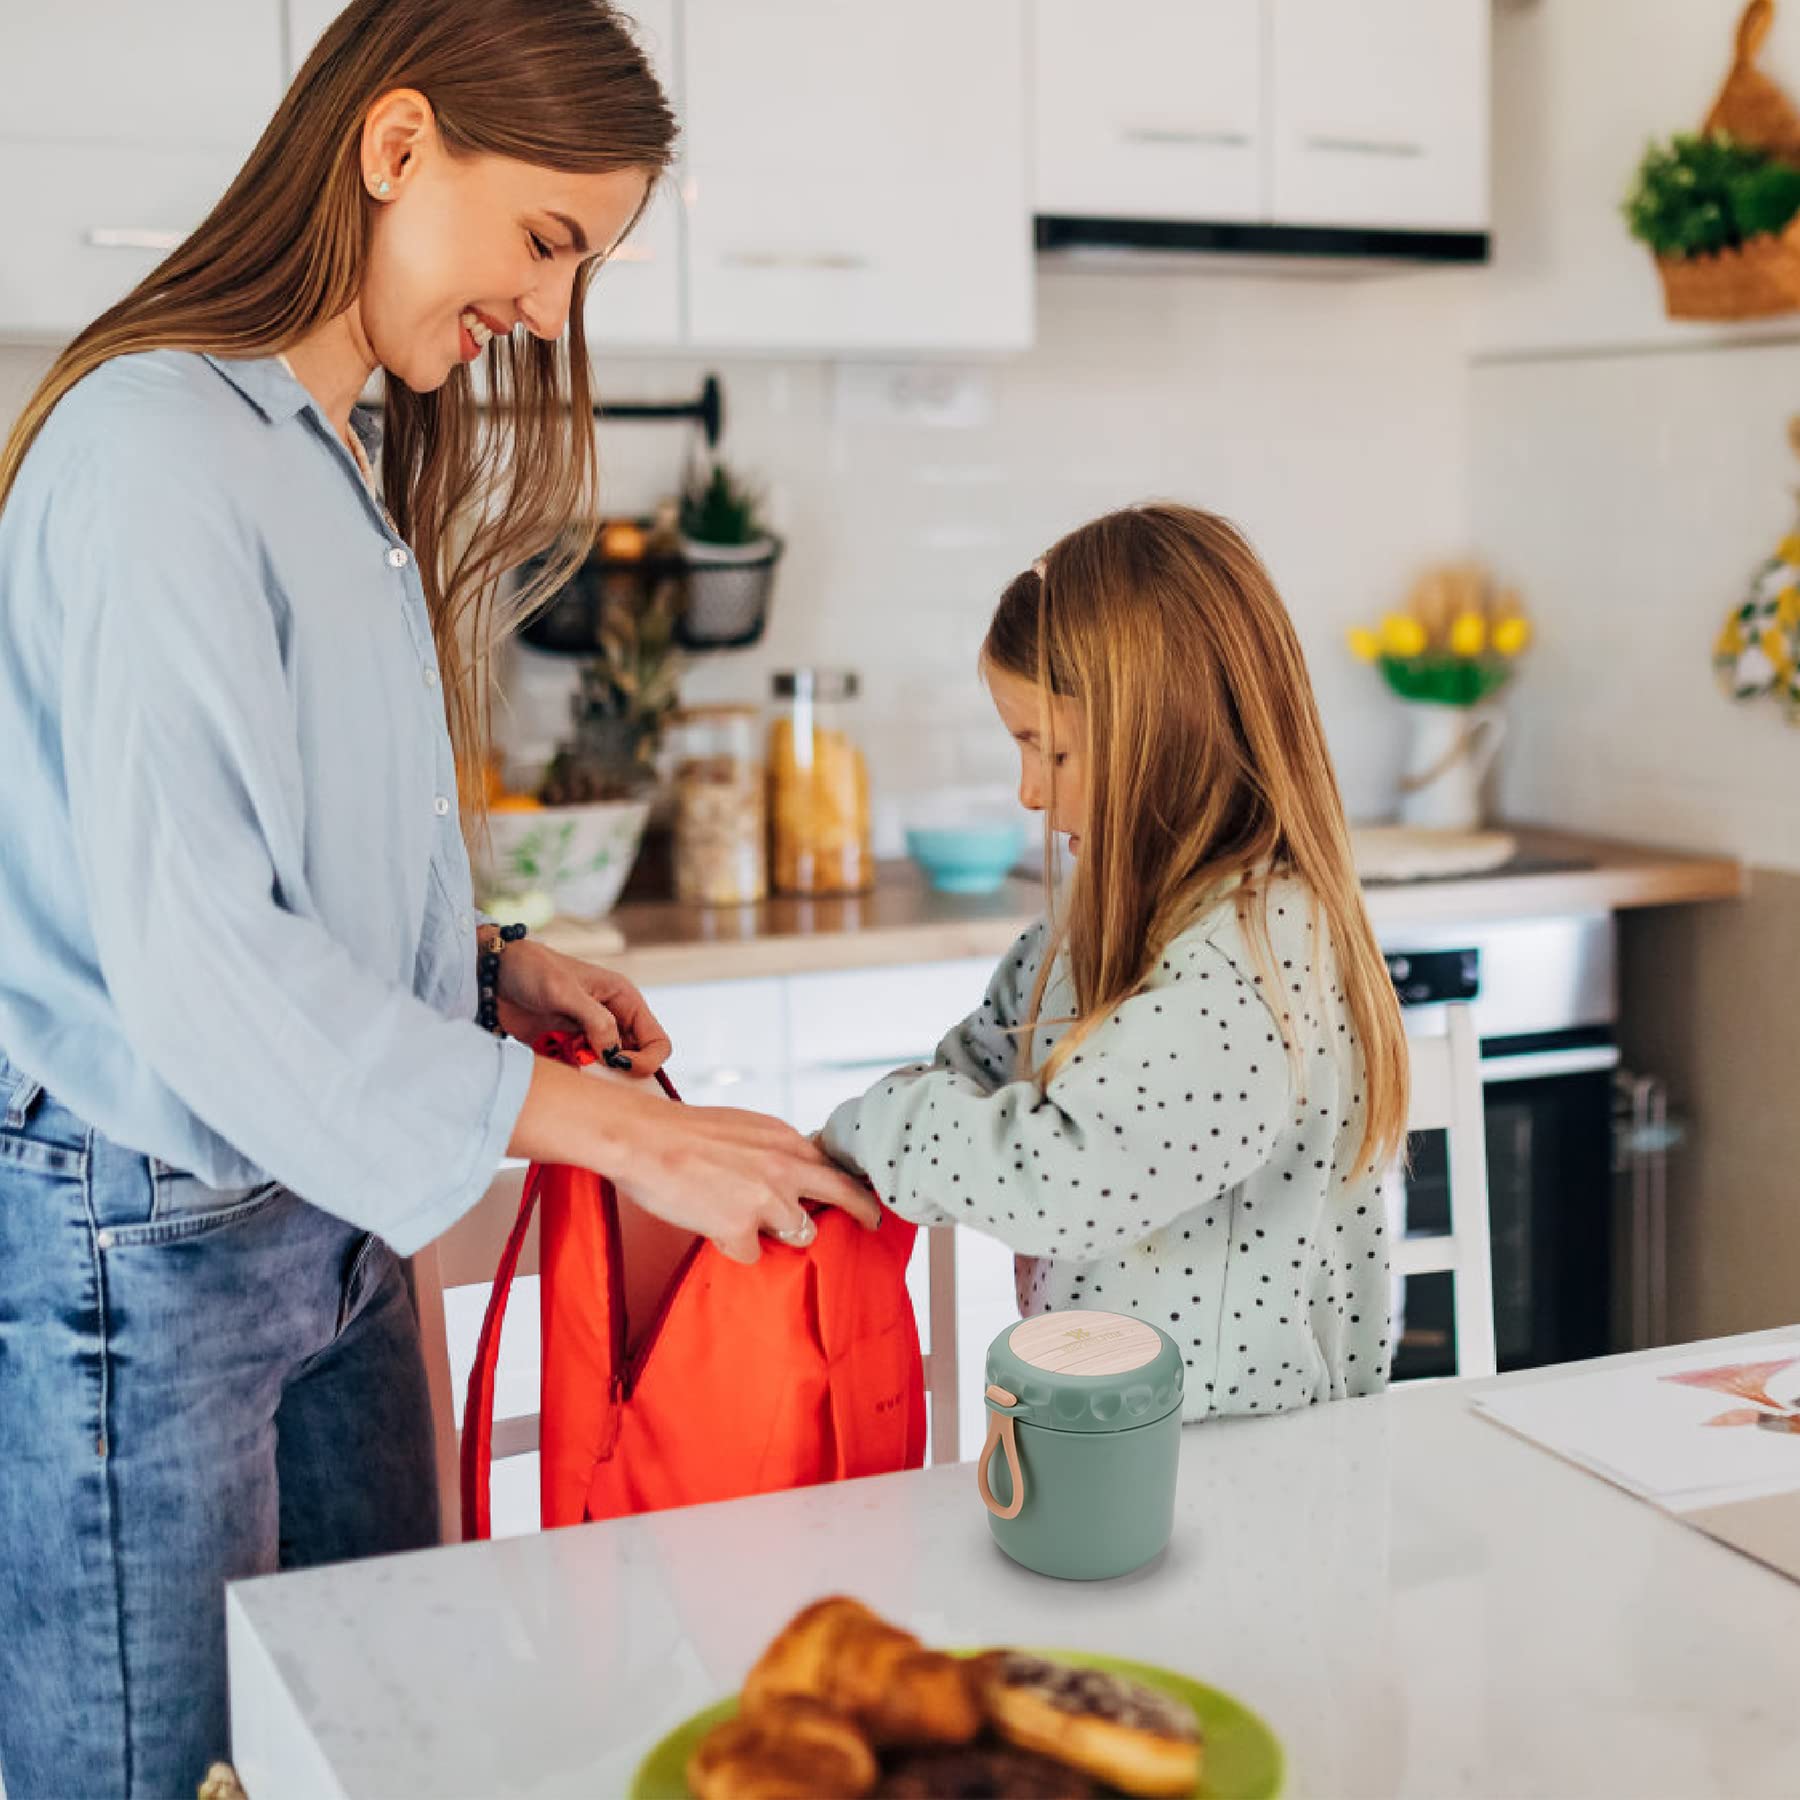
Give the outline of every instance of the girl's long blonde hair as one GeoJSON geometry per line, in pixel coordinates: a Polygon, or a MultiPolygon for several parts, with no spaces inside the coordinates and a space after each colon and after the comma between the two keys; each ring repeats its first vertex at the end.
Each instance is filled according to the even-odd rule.
{"type": "MultiPolygon", "coordinates": [[[[430,100],[442,141],[453,154],[487,153],[569,172],[667,169],[676,124],[654,75],[620,14],[602,0],[354,0],[321,38],[238,175],[200,226],[127,296],[81,332],[60,354],[0,448],[0,508],[45,420],[72,386],[113,357],[166,347],[244,359],[277,354],[348,309],[361,289],[372,213],[361,170],[361,126],[370,107],[385,92],[410,87],[430,100]]],[[[591,264],[576,279],[566,339],[552,344],[521,334],[495,339],[486,352],[487,405],[478,405],[471,369],[460,366],[441,389],[421,394],[387,381],[381,467],[386,505],[415,552],[428,601],[459,769],[475,777],[486,762],[491,648],[585,556],[598,522],[597,471],[583,311],[591,264]],[[541,580],[503,600],[506,573],[545,551],[553,554],[541,580]]],[[[464,806],[480,811],[482,781],[463,780],[464,806]]]]}
{"type": "Polygon", "coordinates": [[[1115,512],[1069,533],[1004,593],[982,648],[983,664],[1036,684],[1045,697],[1043,743],[1053,770],[1050,694],[1078,701],[1088,790],[1081,856],[1042,963],[1029,1017],[1032,1032],[1039,1023],[1051,962],[1065,949],[1078,1015],[1036,1074],[1049,1080],[1087,1030],[1142,987],[1170,940],[1230,892],[1255,946],[1267,956],[1266,885],[1270,873],[1292,873],[1310,889],[1328,930],[1350,1019],[1365,1062],[1366,1113],[1358,1166],[1384,1164],[1404,1142],[1409,1064],[1397,1001],[1362,900],[1341,800],[1303,656],[1288,614],[1258,556],[1229,522],[1195,508],[1159,503],[1115,512]]]}

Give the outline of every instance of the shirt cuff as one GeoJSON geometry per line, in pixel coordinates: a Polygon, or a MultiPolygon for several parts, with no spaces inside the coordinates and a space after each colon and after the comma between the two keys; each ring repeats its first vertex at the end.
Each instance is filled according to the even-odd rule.
{"type": "Polygon", "coordinates": [[[407,1258],[434,1240],[479,1202],[495,1178],[515,1130],[532,1077],[536,1057],[528,1045],[513,1039],[495,1040],[496,1062],[495,1081],[479,1132],[460,1178],[448,1192],[399,1223],[386,1236],[396,1254],[407,1258]]]}

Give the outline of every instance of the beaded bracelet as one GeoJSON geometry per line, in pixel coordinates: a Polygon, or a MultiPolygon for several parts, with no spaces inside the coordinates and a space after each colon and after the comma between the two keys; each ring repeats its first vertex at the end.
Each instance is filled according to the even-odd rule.
{"type": "Polygon", "coordinates": [[[504,946],[527,936],[527,928],[522,922],[499,926],[496,935],[479,951],[477,968],[478,980],[477,1024],[497,1036],[505,1035],[499,1019],[497,1000],[501,954],[504,946]]]}

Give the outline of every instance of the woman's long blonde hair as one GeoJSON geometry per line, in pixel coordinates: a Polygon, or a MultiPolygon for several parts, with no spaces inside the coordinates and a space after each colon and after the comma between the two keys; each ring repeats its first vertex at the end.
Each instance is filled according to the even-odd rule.
{"type": "MultiPolygon", "coordinates": [[[[355,0],[325,32],[231,186],[196,230],[127,296],[86,328],[61,352],[0,448],[0,507],[50,412],[78,381],[114,357],[166,347],[244,359],[277,354],[350,307],[362,285],[372,210],[361,167],[361,126],[373,102],[392,89],[413,88],[430,100],[442,141],[453,154],[487,153],[569,172],[667,169],[676,126],[658,82],[620,14],[602,0],[355,0]]],[[[597,472],[583,306],[591,264],[576,279],[566,339],[553,345],[522,334],[495,339],[486,352],[487,403],[479,406],[470,368],[460,366],[441,389],[420,395],[388,380],[381,464],[384,497],[400,532],[414,547],[430,610],[466,808],[479,812],[489,732],[489,671],[492,646],[584,557],[598,523],[597,472]],[[506,573],[545,551],[552,559],[540,580],[503,601],[506,573]]]]}
{"type": "Polygon", "coordinates": [[[1267,961],[1266,877],[1290,872],[1308,887],[1328,929],[1350,1018],[1364,1058],[1367,1105],[1358,1166],[1383,1164],[1404,1142],[1409,1065],[1397,1001],[1363,904],[1340,796],[1300,644],[1270,576],[1244,538],[1227,521],[1194,508],[1159,503],[1115,512],[1069,533],[1004,593],[982,648],[983,664],[1037,685],[1045,699],[1042,738],[1053,770],[1050,694],[1078,701],[1088,793],[1081,856],[1039,973],[1029,1026],[1038,1027],[1052,959],[1065,949],[1079,1012],[1037,1075],[1049,1080],[1085,1033],[1143,985],[1170,940],[1230,892],[1255,946],[1267,961]]]}

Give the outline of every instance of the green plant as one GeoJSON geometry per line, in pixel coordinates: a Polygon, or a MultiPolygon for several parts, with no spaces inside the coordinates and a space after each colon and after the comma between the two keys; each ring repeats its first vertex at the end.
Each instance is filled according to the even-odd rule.
{"type": "Polygon", "coordinates": [[[681,499],[679,525],[682,535],[693,541],[717,545],[736,546],[752,543],[768,534],[760,515],[760,501],[754,492],[721,462],[714,461],[707,472],[690,483],[681,499]]]}
{"type": "Polygon", "coordinates": [[[1714,253],[1760,235],[1782,231],[1800,210],[1800,171],[1774,160],[1767,152],[1716,134],[1678,134],[1666,144],[1648,146],[1622,210],[1631,233],[1657,256],[1681,259],[1714,253]]]}
{"type": "Polygon", "coordinates": [[[659,582],[645,601],[616,597],[608,603],[600,634],[602,654],[581,666],[579,691],[572,704],[575,733],[558,748],[541,784],[539,797],[546,805],[566,805],[632,797],[654,780],[655,759],[667,718],[677,702],[682,660],[674,644],[674,627],[682,596],[678,582],[659,582]]]}

